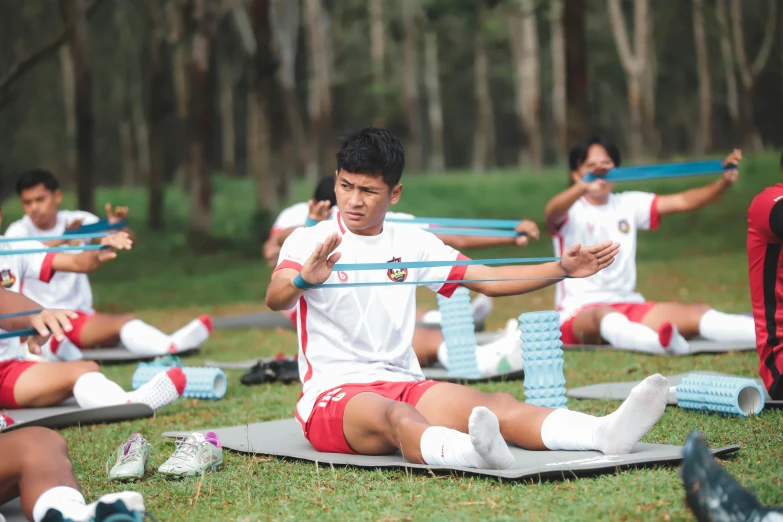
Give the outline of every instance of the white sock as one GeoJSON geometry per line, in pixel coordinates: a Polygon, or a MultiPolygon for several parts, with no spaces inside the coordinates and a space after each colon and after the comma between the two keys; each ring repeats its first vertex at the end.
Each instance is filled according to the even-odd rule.
{"type": "MultiPolygon", "coordinates": [[[[668,351],[661,344],[658,332],[641,323],[632,322],[624,315],[618,312],[612,312],[603,317],[600,323],[600,332],[602,337],[616,349],[637,350],[643,351],[648,353],[666,355],[668,351]]],[[[687,347],[687,341],[675,330],[671,337],[669,347],[676,348],[674,353],[679,353],[682,349],[683,342],[687,347]]]]}
{"type": "Polygon", "coordinates": [[[181,396],[186,384],[186,378],[181,368],[175,367],[159,374],[135,391],[127,392],[100,372],[91,372],[83,375],[76,381],[73,391],[74,397],[81,408],[92,408],[131,403],[140,403],[149,405],[154,411],[169,404],[181,396]]]}
{"type": "Polygon", "coordinates": [[[49,509],[55,509],[61,513],[65,519],[71,519],[79,521],[88,519],[89,513],[84,497],[78,490],[67,486],[57,486],[42,493],[36,501],[33,508],[33,521],[39,522],[43,519],[49,509]]]}
{"type": "Polygon", "coordinates": [[[145,355],[160,355],[169,353],[174,351],[172,339],[167,335],[156,328],[138,319],[134,319],[123,325],[120,330],[120,338],[122,345],[132,352],[145,355]]]}
{"type": "Polygon", "coordinates": [[[437,352],[437,358],[439,362],[444,368],[448,369],[448,350],[445,341],[439,345],[437,352]]]}
{"type": "Polygon", "coordinates": [[[493,302],[491,298],[483,294],[477,294],[475,298],[471,302],[471,307],[474,323],[480,323],[488,317],[493,308],[493,302]]]}
{"type": "Polygon", "coordinates": [[[203,318],[197,318],[175,332],[170,336],[171,342],[174,346],[176,351],[187,349],[196,348],[205,342],[210,337],[210,331],[203,318]]]}
{"type": "Polygon", "coordinates": [[[440,310],[430,310],[425,313],[422,317],[421,322],[425,324],[434,325],[440,325],[442,317],[440,310]]]}
{"type": "Polygon", "coordinates": [[[495,414],[485,407],[475,407],[469,418],[469,433],[471,442],[478,453],[491,469],[509,469],[515,465],[515,460],[500,432],[499,421],[495,414]]]}
{"type": "Polygon", "coordinates": [[[549,450],[597,450],[612,455],[629,453],[640,439],[647,433],[663,414],[667,402],[668,390],[668,381],[658,373],[649,377],[634,387],[629,396],[616,411],[609,415],[600,418],[564,409],[555,409],[544,421],[541,428],[541,437],[544,444],[549,450]]]}
{"type": "Polygon", "coordinates": [[[42,350],[47,356],[53,360],[62,361],[68,361],[83,360],[84,357],[82,351],[68,339],[66,338],[58,344],[55,355],[51,353],[51,341],[46,343],[42,350]]]}
{"type": "Polygon", "coordinates": [[[699,321],[699,332],[701,336],[708,340],[730,342],[746,343],[750,346],[754,346],[756,342],[755,323],[753,317],[735,314],[728,314],[712,309],[706,312],[699,321]]]}
{"type": "Polygon", "coordinates": [[[518,322],[514,319],[510,319],[507,323],[505,331],[503,333],[503,337],[497,340],[477,347],[476,353],[478,366],[480,371],[483,376],[497,375],[499,373],[519,370],[523,369],[522,344],[520,334],[518,327],[518,322]]]}
{"type": "Polygon", "coordinates": [[[129,511],[145,512],[145,506],[143,497],[140,493],[129,491],[121,491],[123,492],[112,493],[104,495],[97,500],[91,503],[87,506],[88,512],[88,516],[94,517],[98,503],[112,504],[119,500],[127,507],[129,511]]]}

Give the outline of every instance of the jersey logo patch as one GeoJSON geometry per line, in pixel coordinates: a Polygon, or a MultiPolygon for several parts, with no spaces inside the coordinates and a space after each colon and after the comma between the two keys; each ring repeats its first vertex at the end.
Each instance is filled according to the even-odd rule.
{"type": "MultiPolygon", "coordinates": [[[[408,268],[395,268],[387,270],[387,274],[389,278],[393,281],[398,282],[404,282],[407,278],[408,272],[408,268]]],[[[394,258],[386,262],[393,263],[401,263],[401,258],[394,258]]]]}
{"type": "Polygon", "coordinates": [[[622,233],[626,233],[630,230],[630,226],[628,222],[624,219],[620,220],[618,224],[618,228],[622,233]]]}
{"type": "Polygon", "coordinates": [[[0,273],[0,283],[3,287],[7,289],[12,287],[16,283],[16,278],[13,274],[10,269],[3,269],[0,273]]]}

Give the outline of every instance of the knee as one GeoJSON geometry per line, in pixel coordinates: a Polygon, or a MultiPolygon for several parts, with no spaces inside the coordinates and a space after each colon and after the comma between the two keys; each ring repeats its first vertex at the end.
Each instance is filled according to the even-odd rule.
{"type": "Polygon", "coordinates": [[[22,435],[23,439],[18,455],[22,458],[23,467],[30,469],[42,469],[51,466],[52,463],[59,463],[58,466],[64,466],[63,461],[67,462],[69,469],[71,465],[68,455],[68,444],[65,438],[55,431],[47,428],[37,427],[30,427],[21,429],[15,433],[22,435]]]}
{"type": "Polygon", "coordinates": [[[398,440],[402,433],[406,432],[417,423],[416,415],[416,411],[414,407],[406,403],[394,401],[386,409],[385,414],[387,425],[391,427],[393,432],[398,440]]]}
{"type": "Polygon", "coordinates": [[[520,402],[516,397],[508,393],[500,392],[496,393],[492,393],[488,402],[492,405],[490,408],[497,417],[502,422],[505,417],[511,413],[520,402]]]}
{"type": "Polygon", "coordinates": [[[83,375],[89,373],[100,372],[100,366],[96,362],[92,361],[76,361],[72,363],[72,374],[75,380],[83,375]]]}

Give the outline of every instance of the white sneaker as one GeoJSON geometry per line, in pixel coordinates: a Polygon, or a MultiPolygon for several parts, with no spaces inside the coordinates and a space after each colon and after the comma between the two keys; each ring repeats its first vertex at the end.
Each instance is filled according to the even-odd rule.
{"type": "MultiPolygon", "coordinates": [[[[130,491],[123,491],[104,495],[94,502],[88,505],[88,521],[99,520],[96,516],[96,511],[99,504],[113,504],[120,500],[129,512],[144,513],[146,510],[142,494],[130,491]]],[[[106,519],[112,518],[110,514],[122,513],[122,508],[105,509],[110,516],[106,519]]],[[[100,520],[104,519],[101,516],[100,520]]],[[[123,520],[121,517],[119,520],[123,520]]]]}
{"type": "Polygon", "coordinates": [[[217,434],[209,431],[206,436],[199,433],[194,433],[184,439],[175,441],[176,448],[174,454],[157,469],[161,474],[180,477],[191,476],[209,471],[217,471],[221,469],[223,462],[222,449],[217,434]]]}
{"type": "Polygon", "coordinates": [[[115,450],[116,459],[114,464],[109,473],[109,480],[132,480],[144,478],[143,477],[149,463],[150,449],[148,442],[137,432],[115,450]]]}
{"type": "Polygon", "coordinates": [[[471,306],[474,323],[480,324],[484,322],[491,312],[493,308],[493,299],[483,294],[477,294],[475,298],[471,302],[471,306]]]}
{"type": "Polygon", "coordinates": [[[491,376],[518,371],[523,369],[522,347],[521,334],[517,319],[509,319],[503,332],[503,337],[490,343],[477,347],[477,360],[479,364],[479,370],[484,377],[491,376]]]}

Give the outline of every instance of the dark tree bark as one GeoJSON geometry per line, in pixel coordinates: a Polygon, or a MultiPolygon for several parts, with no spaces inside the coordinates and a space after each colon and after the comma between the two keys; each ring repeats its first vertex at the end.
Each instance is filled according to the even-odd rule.
{"type": "Polygon", "coordinates": [[[585,0],[566,0],[564,8],[565,43],[566,51],[566,72],[567,132],[567,147],[570,147],[587,134],[588,130],[587,95],[587,57],[585,32],[586,23],[585,0]]]}
{"type": "Polygon", "coordinates": [[[150,37],[149,44],[149,101],[148,110],[149,132],[148,136],[150,161],[148,183],[149,196],[148,207],[148,222],[151,230],[161,230],[164,226],[164,191],[162,177],[164,166],[164,150],[165,136],[163,126],[163,121],[165,114],[164,86],[165,80],[164,56],[165,48],[165,41],[161,10],[157,0],[149,0],[149,9],[148,13],[150,37]]]}

